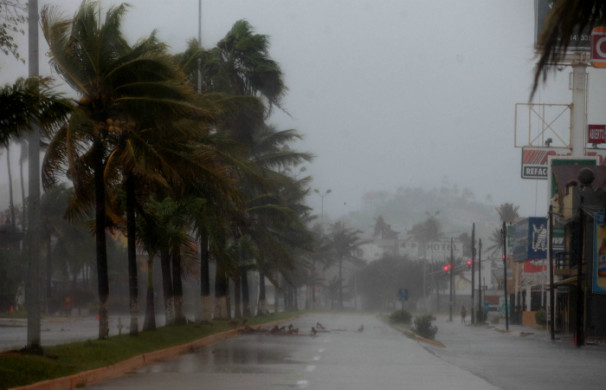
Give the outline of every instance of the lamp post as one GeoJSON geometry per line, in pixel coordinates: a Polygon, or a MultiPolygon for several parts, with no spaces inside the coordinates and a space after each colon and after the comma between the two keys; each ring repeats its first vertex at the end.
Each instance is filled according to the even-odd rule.
{"type": "Polygon", "coordinates": [[[323,224],[323,209],[324,209],[323,205],[324,201],[324,197],[325,197],[332,192],[331,189],[327,189],[326,191],[322,192],[317,189],[314,189],[314,192],[318,194],[321,198],[321,224],[323,224]]]}

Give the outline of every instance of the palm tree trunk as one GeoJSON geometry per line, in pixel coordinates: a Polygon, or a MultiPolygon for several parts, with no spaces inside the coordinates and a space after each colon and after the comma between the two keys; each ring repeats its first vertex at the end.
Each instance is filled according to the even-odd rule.
{"type": "Polygon", "coordinates": [[[343,288],[342,269],[342,265],[343,261],[342,258],[339,258],[339,263],[338,274],[339,280],[338,284],[339,288],[339,309],[343,309],[343,288]]]}
{"type": "Polygon", "coordinates": [[[153,254],[148,254],[147,284],[146,305],[145,317],[143,327],[144,331],[156,329],[155,308],[154,298],[153,275],[153,254]]]}
{"type": "Polygon", "coordinates": [[[135,192],[134,179],[132,175],[128,175],[126,179],[126,203],[127,225],[128,274],[129,280],[129,299],[130,321],[130,334],[134,335],[138,334],[138,281],[137,270],[136,247],[136,237],[135,192]]]}
{"type": "Polygon", "coordinates": [[[49,233],[46,239],[47,248],[46,259],[46,315],[50,314],[50,303],[52,295],[51,285],[52,279],[52,245],[51,236],[49,233]]]}
{"type": "Polygon", "coordinates": [[[200,267],[201,303],[199,320],[203,322],[208,322],[212,320],[212,304],[210,292],[210,282],[209,259],[208,235],[205,232],[200,234],[200,267]]]}
{"type": "Polygon", "coordinates": [[[266,291],[265,286],[265,278],[263,270],[259,270],[259,296],[257,314],[259,316],[266,315],[267,313],[266,291]]]}
{"type": "Polygon", "coordinates": [[[236,274],[233,279],[234,283],[234,301],[235,305],[234,312],[234,317],[239,319],[242,315],[241,310],[241,281],[240,277],[236,271],[236,274]]]}
{"type": "Polygon", "coordinates": [[[172,267],[173,289],[173,293],[175,316],[175,324],[182,324],[186,323],[183,308],[183,291],[181,273],[181,258],[180,245],[174,245],[172,252],[172,267]]]}
{"type": "Polygon", "coordinates": [[[21,208],[22,211],[21,216],[21,230],[25,232],[26,226],[26,206],[25,208],[26,202],[24,181],[23,164],[26,159],[27,153],[27,143],[24,139],[21,144],[21,153],[19,161],[20,182],[21,188],[21,201],[22,199],[21,208]]]}
{"type": "Polygon", "coordinates": [[[217,261],[215,280],[215,308],[214,319],[225,319],[229,318],[229,314],[227,310],[227,290],[228,286],[227,279],[223,266],[217,261]]]}
{"type": "Polygon", "coordinates": [[[12,173],[11,165],[10,160],[10,145],[8,144],[6,145],[7,167],[8,174],[9,194],[9,206],[11,218],[11,225],[13,232],[16,230],[15,212],[13,196],[12,173]]]}
{"type": "Polygon", "coordinates": [[[162,280],[164,300],[165,312],[165,317],[166,325],[171,325],[175,323],[175,319],[173,285],[171,271],[171,265],[170,252],[168,248],[161,248],[160,252],[162,276],[162,280]]]}
{"type": "Polygon", "coordinates": [[[240,277],[241,281],[242,305],[242,315],[245,317],[249,317],[251,316],[249,288],[247,275],[247,271],[245,268],[241,268],[241,273],[240,277]]]}
{"type": "MultiPolygon", "coordinates": [[[[96,223],[95,227],[96,243],[97,265],[98,288],[99,300],[99,339],[107,339],[109,335],[108,309],[107,306],[109,294],[108,267],[107,269],[106,228],[105,192],[104,179],[104,166],[103,162],[104,148],[101,139],[97,138],[94,142],[94,177],[95,185],[96,223]]],[[[30,153],[30,165],[32,162],[32,156],[30,153]]]]}

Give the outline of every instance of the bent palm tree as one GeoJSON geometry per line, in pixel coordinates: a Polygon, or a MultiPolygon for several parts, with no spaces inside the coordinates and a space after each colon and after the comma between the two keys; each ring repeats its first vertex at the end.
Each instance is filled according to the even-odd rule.
{"type": "MultiPolygon", "coordinates": [[[[157,41],[153,34],[130,47],[121,34],[121,20],[128,6],[124,5],[109,8],[102,20],[98,12],[96,2],[84,1],[73,19],[62,19],[52,7],[45,7],[42,13],[42,23],[44,35],[49,45],[52,65],[62,77],[81,97],[68,125],[55,134],[50,144],[44,166],[45,185],[52,184],[60,174],[65,173],[73,180],[77,199],[82,204],[94,203],[99,301],[99,338],[106,338],[108,330],[107,302],[109,295],[105,230],[108,213],[106,207],[106,187],[119,181],[120,177],[109,177],[113,158],[118,150],[128,150],[136,155],[139,151],[133,143],[134,135],[144,130],[151,134],[166,121],[165,114],[171,113],[171,119],[180,114],[189,114],[198,108],[189,103],[190,89],[185,87],[181,75],[164,52],[165,46],[157,41]]],[[[122,166],[126,178],[139,166],[122,155],[122,166]]],[[[133,245],[133,225],[129,224],[129,244],[133,245]]],[[[131,288],[131,305],[135,305],[132,295],[135,289],[131,288]]],[[[137,281],[131,274],[131,283],[137,281]]]]}
{"type": "Polygon", "coordinates": [[[603,25],[606,21],[606,2],[599,0],[586,0],[582,1],[574,0],[559,0],[554,2],[553,8],[551,12],[547,17],[538,42],[541,49],[541,53],[535,70],[535,74],[531,98],[535,92],[541,79],[544,81],[549,71],[555,68],[548,65],[559,63],[564,56],[571,40],[572,36],[576,34],[580,31],[589,30],[596,26],[603,25]]]}

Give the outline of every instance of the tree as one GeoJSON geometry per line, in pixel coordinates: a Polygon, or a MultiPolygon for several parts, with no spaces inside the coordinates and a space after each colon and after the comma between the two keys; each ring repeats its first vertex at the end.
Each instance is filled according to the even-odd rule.
{"type": "Polygon", "coordinates": [[[499,206],[496,210],[499,216],[501,222],[511,223],[517,218],[519,217],[518,212],[520,206],[515,206],[511,203],[504,203],[499,206]]]}
{"type": "MultiPolygon", "coordinates": [[[[84,1],[73,19],[62,19],[52,7],[45,7],[42,13],[43,32],[50,49],[51,63],[64,80],[81,96],[67,126],[55,134],[50,144],[45,163],[46,184],[52,184],[60,174],[67,173],[74,183],[77,198],[81,204],[95,203],[95,230],[98,274],[99,310],[99,338],[106,338],[108,330],[107,300],[110,294],[107,271],[106,230],[108,213],[106,206],[108,187],[120,180],[120,175],[108,177],[105,170],[112,172],[112,166],[120,166],[126,178],[142,166],[135,158],[143,155],[141,146],[149,142],[149,137],[168,142],[167,133],[176,129],[165,123],[179,114],[188,116],[198,108],[187,99],[191,96],[191,88],[185,88],[184,79],[164,51],[165,47],[152,35],[130,46],[123,37],[120,28],[127,6],[109,7],[102,19],[96,2],[84,1]]],[[[132,230],[133,225],[129,223],[131,239],[128,244],[134,245],[132,230]]],[[[181,138],[172,133],[173,138],[178,142],[181,138]]],[[[172,147],[173,158],[179,154],[172,147]]],[[[154,178],[163,179],[157,171],[154,178]]],[[[133,300],[134,289],[131,289],[131,305],[133,300]]],[[[130,276],[133,283],[137,277],[130,276]]],[[[170,176],[165,182],[177,176],[170,176]]]]}
{"type": "Polygon", "coordinates": [[[25,14],[26,6],[21,4],[21,0],[0,0],[0,50],[6,55],[11,55],[18,60],[21,60],[14,34],[19,34],[23,35],[24,31],[21,25],[25,23],[27,19],[25,14]]]}
{"type": "Polygon", "coordinates": [[[423,257],[425,254],[426,244],[432,241],[436,241],[442,237],[441,226],[439,221],[435,216],[440,213],[438,212],[432,214],[426,213],[428,216],[426,220],[422,222],[416,224],[410,229],[409,233],[421,246],[423,252],[422,253],[423,257]]]}
{"type": "Polygon", "coordinates": [[[577,1],[579,0],[559,0],[554,2],[553,8],[546,20],[540,36],[539,44],[541,48],[541,53],[535,71],[535,75],[531,98],[534,94],[542,77],[544,82],[548,73],[555,68],[549,65],[559,63],[564,55],[573,35],[575,35],[599,25],[603,25],[606,20],[606,5],[603,1],[595,0],[577,1]]]}
{"type": "Polygon", "coordinates": [[[343,222],[338,221],[331,225],[331,235],[332,247],[338,266],[338,300],[340,309],[344,309],[343,302],[343,262],[346,261],[355,262],[356,258],[355,253],[360,245],[363,243],[359,237],[360,231],[347,228],[343,222]]]}

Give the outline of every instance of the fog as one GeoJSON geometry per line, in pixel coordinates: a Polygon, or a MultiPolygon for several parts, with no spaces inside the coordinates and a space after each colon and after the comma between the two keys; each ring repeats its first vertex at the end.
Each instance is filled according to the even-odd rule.
{"type": "MultiPolygon", "coordinates": [[[[360,198],[368,191],[394,191],[401,187],[420,187],[429,190],[447,185],[470,190],[476,199],[496,206],[505,202],[520,205],[520,215],[546,214],[546,182],[520,179],[521,150],[514,148],[514,104],[528,102],[534,69],[534,4],[526,0],[471,0],[461,3],[446,1],[347,1],[202,0],[202,46],[213,47],[239,18],[248,20],[256,32],[270,36],[270,54],[282,67],[288,92],[283,101],[283,110],[276,110],[271,121],[280,129],[295,128],[306,137],[296,147],[317,157],[305,167],[305,173],[313,177],[312,188],[333,190],[323,201],[326,216],[337,218],[360,207],[360,198]]],[[[124,24],[127,37],[133,41],[154,31],[176,52],[184,50],[187,41],[198,35],[198,1],[132,0],[124,24]]],[[[571,93],[568,89],[569,69],[565,68],[548,78],[547,85],[539,89],[534,102],[570,103],[571,93]]],[[[604,121],[596,112],[603,103],[593,95],[606,81],[603,71],[590,70],[589,123],[604,121]]],[[[0,82],[7,83],[26,75],[27,67],[3,55],[0,82]]],[[[80,4],[79,0],[50,1],[40,0],[40,7],[55,3],[70,17],[80,4]]],[[[2,209],[8,204],[6,162],[3,152],[0,173],[2,209]]],[[[320,213],[321,198],[312,192],[307,202],[320,213]]],[[[40,55],[41,74],[54,76],[49,69],[46,56],[40,55]]],[[[41,38],[41,53],[47,52],[45,41],[41,38]]],[[[120,1],[102,1],[103,7],[120,1]]],[[[12,154],[16,162],[19,154],[16,147],[12,154]]],[[[22,51],[25,55],[26,43],[23,37],[22,51]]],[[[15,183],[16,199],[20,197],[15,183]]]]}

